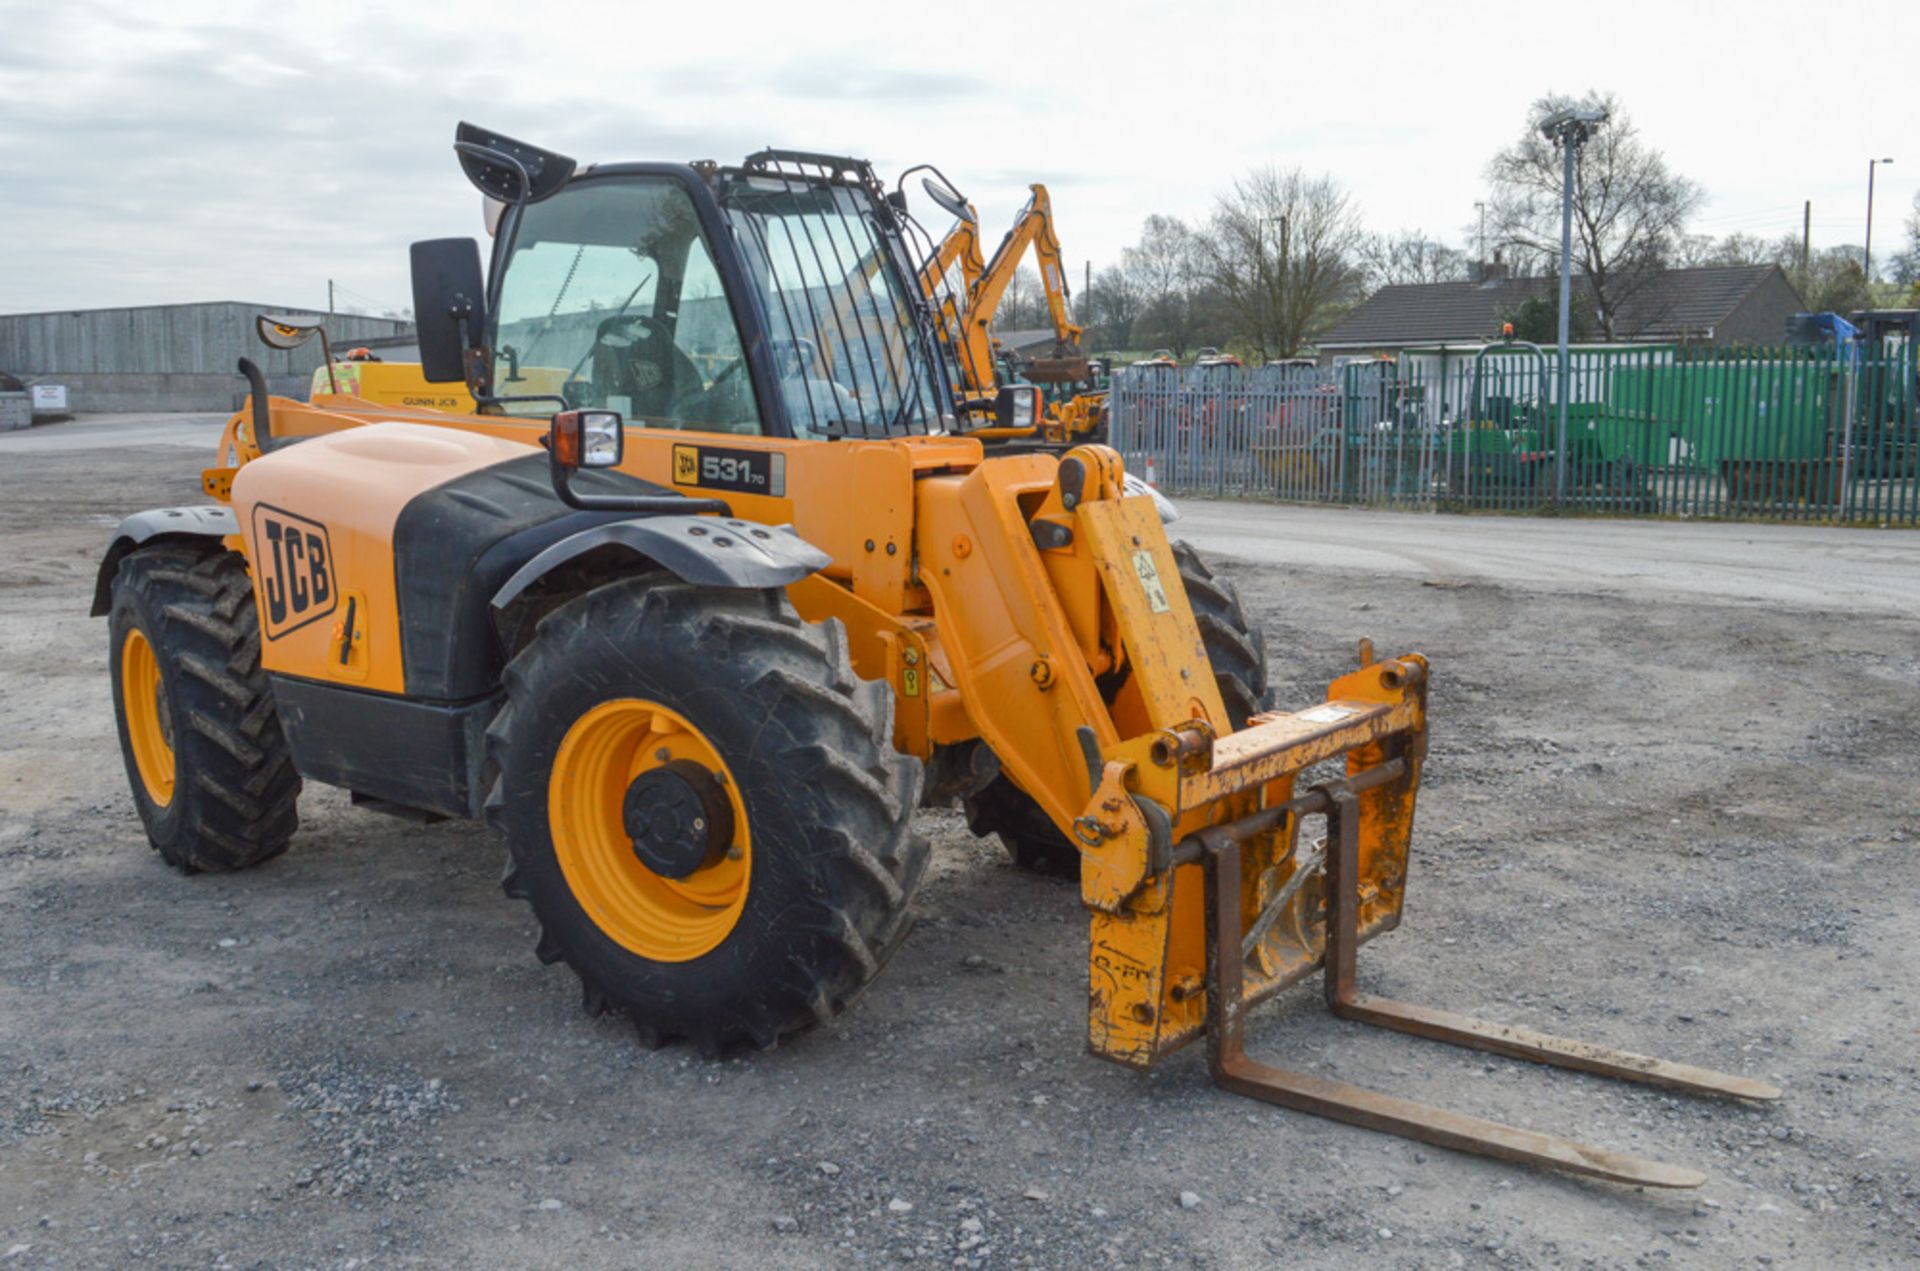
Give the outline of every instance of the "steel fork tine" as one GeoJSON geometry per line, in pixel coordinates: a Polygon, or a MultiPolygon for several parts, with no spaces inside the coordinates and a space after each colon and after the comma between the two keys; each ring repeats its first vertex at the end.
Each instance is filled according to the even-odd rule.
{"type": "MultiPolygon", "coordinates": [[[[1700,1172],[1453,1112],[1344,1083],[1280,1069],[1247,1059],[1244,1048],[1244,967],[1240,927],[1241,867],[1237,842],[1210,847],[1205,856],[1208,969],[1207,1044],[1211,1074],[1222,1088],[1282,1106],[1447,1148],[1636,1185],[1670,1188],[1696,1188],[1706,1181],[1700,1172]]],[[[1356,992],[1354,987],[1358,920],[1358,802],[1345,781],[1320,786],[1327,798],[1325,997],[1331,1010],[1342,1017],[1524,1059],[1681,1089],[1762,1099],[1778,1097],[1779,1091],[1766,1083],[1481,1021],[1356,992]]]]}

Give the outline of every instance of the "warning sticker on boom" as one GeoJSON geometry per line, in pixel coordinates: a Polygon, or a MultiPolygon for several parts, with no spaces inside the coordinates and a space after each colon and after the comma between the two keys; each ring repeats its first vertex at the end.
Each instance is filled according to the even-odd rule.
{"type": "Polygon", "coordinates": [[[1170,603],[1165,589],[1161,581],[1150,550],[1142,549],[1133,553],[1132,558],[1134,568],[1141,582],[1152,613],[1164,613],[1170,611],[1170,603]]]}
{"type": "Polygon", "coordinates": [[[779,452],[753,449],[675,444],[673,451],[672,479],[675,484],[716,490],[784,497],[785,455],[779,452]]]}

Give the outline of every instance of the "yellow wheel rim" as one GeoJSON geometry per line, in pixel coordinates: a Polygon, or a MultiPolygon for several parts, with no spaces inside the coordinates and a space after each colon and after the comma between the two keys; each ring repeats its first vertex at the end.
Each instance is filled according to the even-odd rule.
{"type": "Polygon", "coordinates": [[[167,807],[173,799],[176,769],[170,715],[165,703],[159,664],[151,643],[138,628],[129,629],[121,646],[121,680],[122,708],[138,775],[151,801],[158,807],[167,807]]]}
{"type": "Polygon", "coordinates": [[[720,945],[734,928],[747,897],[752,863],[748,819],[735,778],[706,737],[680,714],[658,704],[635,697],[602,702],[574,721],[557,751],[549,780],[549,828],[557,859],[573,896],[600,930],[629,951],[656,962],[682,962],[698,958],[720,945]],[[729,851],[683,878],[672,879],[655,872],[640,860],[625,826],[624,803],[629,786],[640,774],[674,761],[688,761],[705,769],[719,780],[732,807],[734,831],[729,851]]]}

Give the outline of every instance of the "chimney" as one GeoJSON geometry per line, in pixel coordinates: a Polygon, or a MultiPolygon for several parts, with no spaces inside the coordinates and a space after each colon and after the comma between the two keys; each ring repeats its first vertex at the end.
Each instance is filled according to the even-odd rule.
{"type": "Polygon", "coordinates": [[[1508,278],[1508,266],[1500,259],[1500,255],[1497,251],[1491,261],[1476,261],[1469,266],[1469,281],[1475,285],[1491,287],[1496,285],[1508,278]]]}

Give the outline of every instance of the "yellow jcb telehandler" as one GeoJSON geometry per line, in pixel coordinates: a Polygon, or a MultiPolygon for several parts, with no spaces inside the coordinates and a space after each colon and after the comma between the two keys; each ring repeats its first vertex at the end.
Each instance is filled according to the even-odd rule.
{"type": "Polygon", "coordinates": [[[485,276],[473,240],[434,239],[411,249],[422,359],[429,382],[466,385],[476,415],[270,398],[259,370],[203,479],[210,503],[129,517],[100,566],[93,611],[109,618],[113,700],[134,801],[154,847],[183,872],[250,867],[289,846],[303,780],[341,786],[368,808],[414,818],[483,817],[507,839],[505,890],[533,908],[540,959],[572,968],[589,1011],[627,1014],[647,1044],[684,1036],[708,1052],[776,1040],[833,1018],[873,978],[904,935],[929,848],[912,824],[920,804],[996,800],[1013,845],[1075,858],[1089,923],[1088,1048],[1141,1069],[1204,1037],[1215,1080],[1248,1095],[1448,1146],[1641,1184],[1696,1186],[1700,1174],[1249,1062],[1240,1045],[1249,1008],[1322,968],[1329,1006],[1344,1016],[1504,1054],[1697,1092],[1772,1099],[1768,1085],[1381,1000],[1355,988],[1356,947],[1399,923],[1427,724],[1428,663],[1419,654],[1360,658],[1318,704],[1268,711],[1263,652],[1231,585],[1168,541],[1151,499],[1128,495],[1114,450],[986,452],[970,430],[1032,411],[1031,386],[958,399],[946,340],[922,287],[906,200],[857,159],[767,150],[736,164],[602,164],[580,172],[566,157],[463,124],[455,148],[468,177],[505,211],[485,276]]]}

